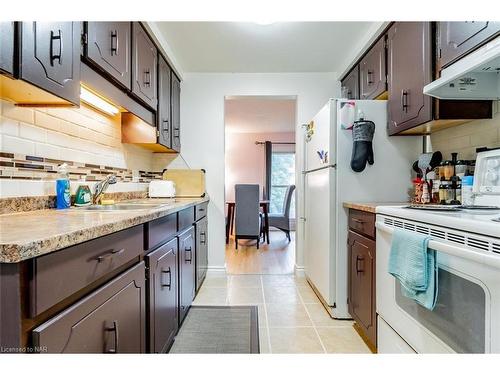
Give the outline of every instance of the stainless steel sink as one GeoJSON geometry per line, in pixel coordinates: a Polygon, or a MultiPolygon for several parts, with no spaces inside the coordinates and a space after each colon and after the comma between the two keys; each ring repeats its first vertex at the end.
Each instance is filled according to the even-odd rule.
{"type": "Polygon", "coordinates": [[[98,211],[110,211],[131,210],[141,210],[145,209],[156,208],[162,206],[161,204],[132,204],[122,203],[118,203],[113,205],[93,205],[79,208],[83,210],[98,211]]]}

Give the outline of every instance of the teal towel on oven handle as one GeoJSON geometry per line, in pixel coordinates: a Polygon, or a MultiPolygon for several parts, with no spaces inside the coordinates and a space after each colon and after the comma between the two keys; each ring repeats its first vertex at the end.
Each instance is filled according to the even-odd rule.
{"type": "Polygon", "coordinates": [[[438,292],[438,269],[436,255],[436,251],[428,248],[428,243],[432,237],[400,229],[395,229],[393,235],[389,259],[388,272],[396,278],[400,282],[403,295],[416,301],[416,302],[430,310],[433,310],[436,304],[438,292]]]}

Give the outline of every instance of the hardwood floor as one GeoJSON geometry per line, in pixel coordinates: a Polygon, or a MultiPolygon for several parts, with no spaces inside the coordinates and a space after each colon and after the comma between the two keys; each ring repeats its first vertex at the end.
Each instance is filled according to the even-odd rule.
{"type": "Polygon", "coordinates": [[[226,247],[226,262],[227,272],[231,274],[293,274],[294,270],[295,256],[295,232],[290,233],[292,241],[288,242],[284,233],[280,231],[270,231],[270,244],[264,243],[260,243],[260,250],[255,247],[255,241],[248,240],[239,240],[238,250],[235,250],[234,238],[230,237],[230,242],[226,247]]]}

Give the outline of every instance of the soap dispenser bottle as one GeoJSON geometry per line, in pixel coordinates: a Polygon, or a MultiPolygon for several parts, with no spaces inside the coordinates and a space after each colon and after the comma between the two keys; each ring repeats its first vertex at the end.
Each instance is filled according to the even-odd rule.
{"type": "Polygon", "coordinates": [[[70,207],[71,203],[70,185],[68,167],[67,163],[64,163],[58,167],[58,177],[56,181],[56,209],[65,209],[70,207]]]}

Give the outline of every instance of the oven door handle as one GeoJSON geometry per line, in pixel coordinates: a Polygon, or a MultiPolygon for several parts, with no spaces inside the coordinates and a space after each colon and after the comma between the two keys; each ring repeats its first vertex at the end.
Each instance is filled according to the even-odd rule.
{"type": "MultiPolygon", "coordinates": [[[[491,252],[472,249],[456,245],[452,245],[438,240],[430,240],[428,246],[429,247],[439,252],[473,261],[480,264],[494,268],[500,269],[500,255],[492,255],[491,252]]],[[[376,221],[376,229],[392,235],[395,229],[376,221]]]]}

